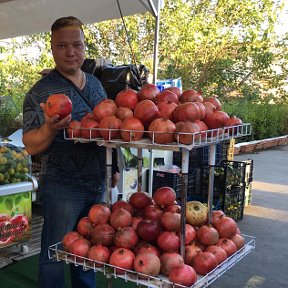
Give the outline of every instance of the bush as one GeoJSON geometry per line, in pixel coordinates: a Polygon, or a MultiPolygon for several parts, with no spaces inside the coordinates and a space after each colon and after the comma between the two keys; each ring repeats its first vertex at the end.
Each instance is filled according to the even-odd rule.
{"type": "Polygon", "coordinates": [[[230,115],[235,115],[242,119],[243,122],[247,123],[251,123],[252,129],[252,134],[244,139],[240,138],[238,142],[256,140],[281,136],[288,134],[288,107],[287,103],[278,103],[271,98],[263,100],[259,100],[243,98],[229,98],[229,101],[223,101],[223,110],[230,115]]]}

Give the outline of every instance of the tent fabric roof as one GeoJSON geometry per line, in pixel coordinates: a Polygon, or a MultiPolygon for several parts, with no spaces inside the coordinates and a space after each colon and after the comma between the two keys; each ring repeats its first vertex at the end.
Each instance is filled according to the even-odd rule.
{"type": "MultiPolygon", "coordinates": [[[[116,0],[0,0],[0,17],[1,21],[0,30],[0,39],[4,39],[50,31],[50,28],[53,22],[58,18],[65,16],[74,16],[79,18],[84,24],[88,24],[121,17],[116,0]]],[[[149,0],[119,0],[119,2],[123,16],[126,16],[149,11],[153,13],[150,8],[149,0]]],[[[153,0],[152,2],[157,12],[158,5],[158,0],[153,0]]]]}

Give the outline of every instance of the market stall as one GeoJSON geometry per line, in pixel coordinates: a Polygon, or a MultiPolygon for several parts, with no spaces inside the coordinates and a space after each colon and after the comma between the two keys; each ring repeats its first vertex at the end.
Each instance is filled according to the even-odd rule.
{"type": "MultiPolygon", "coordinates": [[[[111,186],[110,188],[111,173],[110,169],[112,162],[112,148],[121,147],[132,147],[138,149],[138,158],[139,162],[138,171],[138,178],[142,175],[141,155],[142,149],[180,151],[182,155],[182,182],[181,197],[179,203],[181,206],[181,246],[178,252],[185,258],[185,241],[186,213],[187,193],[189,158],[189,151],[197,147],[202,147],[207,146],[210,150],[210,159],[209,157],[210,170],[208,198],[208,224],[211,220],[214,178],[215,150],[216,144],[226,140],[245,136],[251,134],[251,128],[250,124],[243,124],[227,129],[223,128],[226,132],[224,134],[222,129],[207,130],[203,136],[199,138],[199,133],[191,133],[192,140],[190,145],[183,145],[179,140],[181,133],[175,142],[162,144],[157,143],[157,133],[146,132],[151,137],[145,137],[138,141],[131,140],[136,131],[124,131],[131,134],[129,141],[119,138],[116,139],[112,136],[115,131],[114,129],[109,130],[107,139],[91,137],[93,131],[102,128],[95,128],[90,130],[90,138],[81,138],[81,136],[74,137],[73,132],[69,134],[65,133],[65,137],[67,141],[96,141],[98,145],[104,145],[107,149],[107,185],[108,195],[107,200],[108,208],[111,201],[111,186]]],[[[111,277],[119,277],[137,284],[149,287],[166,287],[166,285],[173,285],[166,275],[160,274],[153,276],[141,273],[131,269],[120,269],[120,267],[109,262],[102,262],[85,257],[69,252],[63,246],[63,242],[59,242],[49,248],[49,253],[50,257],[66,263],[70,263],[83,266],[83,269],[92,269],[96,272],[101,272],[108,278],[109,287],[111,284],[111,277]]],[[[231,268],[238,262],[255,248],[255,238],[247,235],[242,235],[245,242],[243,246],[233,253],[224,261],[208,273],[197,275],[197,281],[191,287],[207,287],[219,277],[231,268]]],[[[141,191],[141,178],[139,181],[138,192],[141,191]]],[[[178,287],[186,287],[183,284],[178,287]]]]}

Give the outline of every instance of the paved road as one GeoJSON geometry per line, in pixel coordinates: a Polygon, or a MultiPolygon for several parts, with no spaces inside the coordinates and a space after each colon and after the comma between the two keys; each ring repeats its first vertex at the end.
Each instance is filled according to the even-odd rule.
{"type": "Polygon", "coordinates": [[[256,237],[256,249],[254,250],[227,272],[213,283],[210,287],[215,288],[287,288],[288,286],[288,215],[288,145],[278,147],[268,150],[263,150],[254,154],[244,154],[236,156],[234,160],[241,161],[249,159],[253,159],[254,163],[254,179],[252,183],[252,205],[245,207],[243,220],[237,222],[243,234],[252,235],[256,237]]]}

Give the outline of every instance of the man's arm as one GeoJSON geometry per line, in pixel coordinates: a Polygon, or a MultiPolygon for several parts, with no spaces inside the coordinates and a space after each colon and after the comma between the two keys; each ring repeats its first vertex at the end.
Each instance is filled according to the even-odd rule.
{"type": "Polygon", "coordinates": [[[35,155],[41,153],[47,149],[51,144],[55,136],[57,135],[58,131],[67,128],[71,120],[71,115],[69,115],[59,121],[58,120],[58,116],[49,117],[45,112],[45,104],[41,103],[40,105],[44,112],[45,121],[43,125],[39,128],[33,129],[23,134],[23,142],[25,146],[26,151],[31,155],[35,155]]]}

